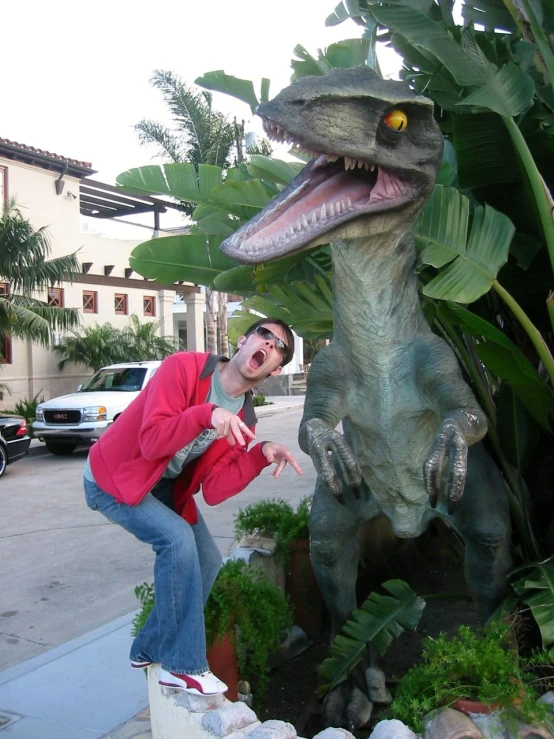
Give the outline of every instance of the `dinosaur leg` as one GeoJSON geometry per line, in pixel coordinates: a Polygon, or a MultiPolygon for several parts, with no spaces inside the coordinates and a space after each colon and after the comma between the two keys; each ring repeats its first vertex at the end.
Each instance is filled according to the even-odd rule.
{"type": "Polygon", "coordinates": [[[460,534],[465,544],[465,575],[480,619],[485,621],[505,595],[508,589],[507,575],[511,566],[510,545],[511,526],[508,499],[505,484],[497,468],[481,443],[469,448],[467,479],[463,497],[454,514],[448,518],[450,525],[460,534]]]}
{"type": "MultiPolygon", "coordinates": [[[[342,504],[318,478],[310,516],[311,559],[320,588],[332,619],[332,637],[337,634],[356,607],[356,585],[359,557],[357,531],[360,524],[379,515],[379,509],[364,490],[358,499],[359,491],[343,486],[342,504]]],[[[325,722],[331,726],[345,726],[352,730],[364,726],[369,720],[372,710],[372,701],[384,694],[384,674],[371,661],[368,651],[367,659],[362,661],[352,672],[348,679],[328,694],[324,706],[325,722]]]]}

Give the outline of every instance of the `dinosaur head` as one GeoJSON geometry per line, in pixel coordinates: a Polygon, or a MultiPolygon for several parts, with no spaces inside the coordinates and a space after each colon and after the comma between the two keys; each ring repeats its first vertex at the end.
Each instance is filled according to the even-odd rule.
{"type": "Polygon", "coordinates": [[[287,187],[258,214],[223,242],[221,248],[228,255],[242,262],[257,263],[274,259],[338,239],[354,239],[372,233],[387,233],[401,226],[410,229],[433,187],[442,152],[442,136],[433,116],[433,102],[411,91],[405,83],[382,79],[367,67],[334,70],[325,76],[304,78],[284,89],[270,102],[259,106],[256,112],[262,118],[267,136],[277,141],[294,143],[313,158],[287,187]]]}

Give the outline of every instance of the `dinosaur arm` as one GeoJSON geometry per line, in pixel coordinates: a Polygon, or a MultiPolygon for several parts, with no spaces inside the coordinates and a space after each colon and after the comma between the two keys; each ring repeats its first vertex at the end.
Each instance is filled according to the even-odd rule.
{"type": "Polygon", "coordinates": [[[340,468],[344,482],[355,489],[361,483],[361,473],[357,459],[341,433],[335,428],[345,415],[345,407],[348,371],[340,354],[332,344],[316,356],[309,372],[304,412],[299,431],[299,444],[302,450],[311,457],[318,474],[327,487],[337,496],[341,496],[343,485],[338,473],[340,468]]]}
{"type": "Polygon", "coordinates": [[[431,504],[434,508],[442,492],[445,496],[450,514],[454,511],[463,494],[466,479],[468,447],[483,438],[487,431],[487,420],[468,386],[464,381],[458,364],[449,347],[441,340],[434,336],[430,340],[421,345],[417,356],[418,382],[426,397],[433,399],[433,405],[439,415],[440,423],[430,451],[424,463],[424,477],[431,504]]]}

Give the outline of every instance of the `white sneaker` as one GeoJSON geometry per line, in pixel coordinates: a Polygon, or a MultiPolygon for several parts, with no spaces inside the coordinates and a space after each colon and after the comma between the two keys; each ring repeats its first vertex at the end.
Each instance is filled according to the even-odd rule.
{"type": "Polygon", "coordinates": [[[222,681],[217,678],[212,672],[208,670],[200,674],[192,675],[173,673],[165,670],[161,667],[159,675],[159,684],[166,687],[170,687],[183,690],[189,693],[197,695],[208,696],[222,694],[228,690],[228,686],[222,681]]]}

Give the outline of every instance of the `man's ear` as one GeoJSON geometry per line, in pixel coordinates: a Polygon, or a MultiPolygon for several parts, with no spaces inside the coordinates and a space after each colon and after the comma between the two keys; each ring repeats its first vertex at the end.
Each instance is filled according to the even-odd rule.
{"type": "Polygon", "coordinates": [[[269,376],[276,376],[280,375],[283,368],[282,366],[278,366],[273,372],[271,372],[269,376]]]}
{"type": "Polygon", "coordinates": [[[246,340],[248,338],[244,335],[243,335],[239,337],[237,341],[237,345],[238,349],[240,349],[246,340]]]}

